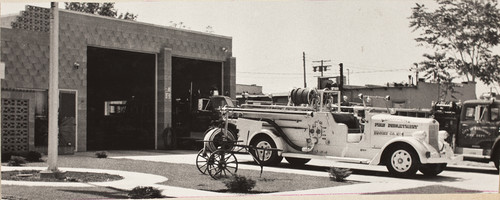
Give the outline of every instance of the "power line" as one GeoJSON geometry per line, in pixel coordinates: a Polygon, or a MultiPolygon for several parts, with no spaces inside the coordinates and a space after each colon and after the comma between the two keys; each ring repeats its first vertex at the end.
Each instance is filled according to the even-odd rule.
{"type": "Polygon", "coordinates": [[[373,73],[386,72],[403,71],[408,71],[408,69],[389,69],[387,70],[378,70],[366,71],[352,72],[351,74],[369,73],[373,73]]]}
{"type": "MultiPolygon", "coordinates": [[[[242,71],[238,71],[235,73],[244,74],[260,74],[279,75],[303,75],[303,73],[297,72],[296,73],[292,72],[287,73],[285,72],[260,72],[242,71]]],[[[357,72],[351,71],[350,74],[371,73],[387,72],[400,71],[408,71],[408,69],[403,68],[400,68],[396,69],[379,70],[361,71],[355,71],[357,72]]],[[[314,75],[316,73],[312,73],[310,72],[305,74],[312,75],[310,74],[314,75]]],[[[349,68],[351,68],[350,65],[349,68]]]]}
{"type": "Polygon", "coordinates": [[[321,72],[321,77],[323,77],[323,71],[327,71],[327,68],[332,66],[330,65],[324,65],[324,62],[329,62],[332,60],[321,60],[317,61],[311,61],[314,63],[321,63],[321,65],[319,66],[313,66],[313,71],[316,72],[316,69],[319,68],[319,70],[317,71],[321,72]]]}

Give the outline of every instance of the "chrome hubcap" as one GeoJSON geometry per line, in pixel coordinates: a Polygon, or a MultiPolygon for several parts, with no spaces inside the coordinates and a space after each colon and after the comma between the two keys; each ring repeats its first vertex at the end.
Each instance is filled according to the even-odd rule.
{"type": "MultiPolygon", "coordinates": [[[[258,149],[257,152],[257,156],[259,156],[259,159],[263,160],[261,161],[266,161],[270,159],[272,152],[273,151],[267,150],[265,151],[261,149],[258,149]]],[[[268,142],[264,141],[260,141],[256,146],[259,148],[272,148],[272,147],[268,142]]]]}
{"type": "Polygon", "coordinates": [[[412,160],[411,156],[407,151],[403,150],[398,150],[394,152],[391,157],[391,164],[394,169],[399,172],[405,172],[409,170],[412,165],[412,160]]]}

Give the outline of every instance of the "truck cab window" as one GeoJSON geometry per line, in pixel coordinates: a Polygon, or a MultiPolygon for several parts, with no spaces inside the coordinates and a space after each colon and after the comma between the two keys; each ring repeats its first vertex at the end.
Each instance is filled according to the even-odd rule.
{"type": "Polygon", "coordinates": [[[480,107],[478,106],[480,112],[480,116],[479,121],[488,121],[488,108],[486,107],[481,107],[483,106],[480,107]]]}
{"type": "Polygon", "coordinates": [[[491,110],[491,121],[499,121],[500,119],[500,108],[496,107],[492,107],[491,110]]]}
{"type": "Polygon", "coordinates": [[[466,110],[465,116],[465,120],[475,120],[475,108],[473,107],[467,107],[466,110]]]}

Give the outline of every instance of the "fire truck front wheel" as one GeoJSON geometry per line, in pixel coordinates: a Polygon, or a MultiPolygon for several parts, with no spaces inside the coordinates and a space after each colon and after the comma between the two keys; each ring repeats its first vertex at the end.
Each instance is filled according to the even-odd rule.
{"type": "Polygon", "coordinates": [[[420,166],[420,161],[418,156],[414,149],[410,146],[406,144],[398,144],[389,149],[386,159],[386,166],[391,174],[397,177],[411,177],[416,173],[420,166]]]}
{"type": "Polygon", "coordinates": [[[418,170],[421,172],[426,176],[435,176],[442,172],[446,167],[447,164],[446,163],[443,163],[439,164],[427,164],[421,165],[420,169],[418,170]]]}
{"type": "Polygon", "coordinates": [[[291,165],[298,166],[302,166],[304,165],[312,159],[295,158],[291,157],[285,157],[285,158],[291,165]]]}
{"type": "MultiPolygon", "coordinates": [[[[278,151],[274,151],[268,150],[267,151],[260,149],[256,149],[255,152],[255,156],[257,156],[261,163],[265,166],[276,165],[280,163],[283,158],[284,157],[282,157],[278,155],[278,151]]],[[[252,139],[251,145],[255,147],[260,148],[276,148],[276,144],[274,142],[269,136],[265,135],[260,135],[252,139]]]]}

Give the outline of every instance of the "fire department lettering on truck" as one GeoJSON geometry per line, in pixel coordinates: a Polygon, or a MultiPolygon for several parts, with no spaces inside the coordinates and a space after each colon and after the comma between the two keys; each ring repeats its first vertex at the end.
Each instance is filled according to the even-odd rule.
{"type": "Polygon", "coordinates": [[[383,131],[379,131],[375,130],[374,133],[374,135],[378,135],[391,136],[404,136],[404,132],[397,132],[383,131]]]}
{"type": "Polygon", "coordinates": [[[382,127],[393,128],[410,129],[418,129],[418,125],[410,124],[400,124],[386,123],[388,124],[384,123],[375,123],[375,127],[382,127]]]}
{"type": "Polygon", "coordinates": [[[390,131],[386,128],[403,129],[418,129],[418,125],[412,124],[406,124],[386,123],[380,123],[378,122],[373,125],[377,128],[385,128],[387,129],[379,130],[374,130],[374,131],[373,135],[378,136],[405,136],[405,133],[401,131],[390,131]]]}

